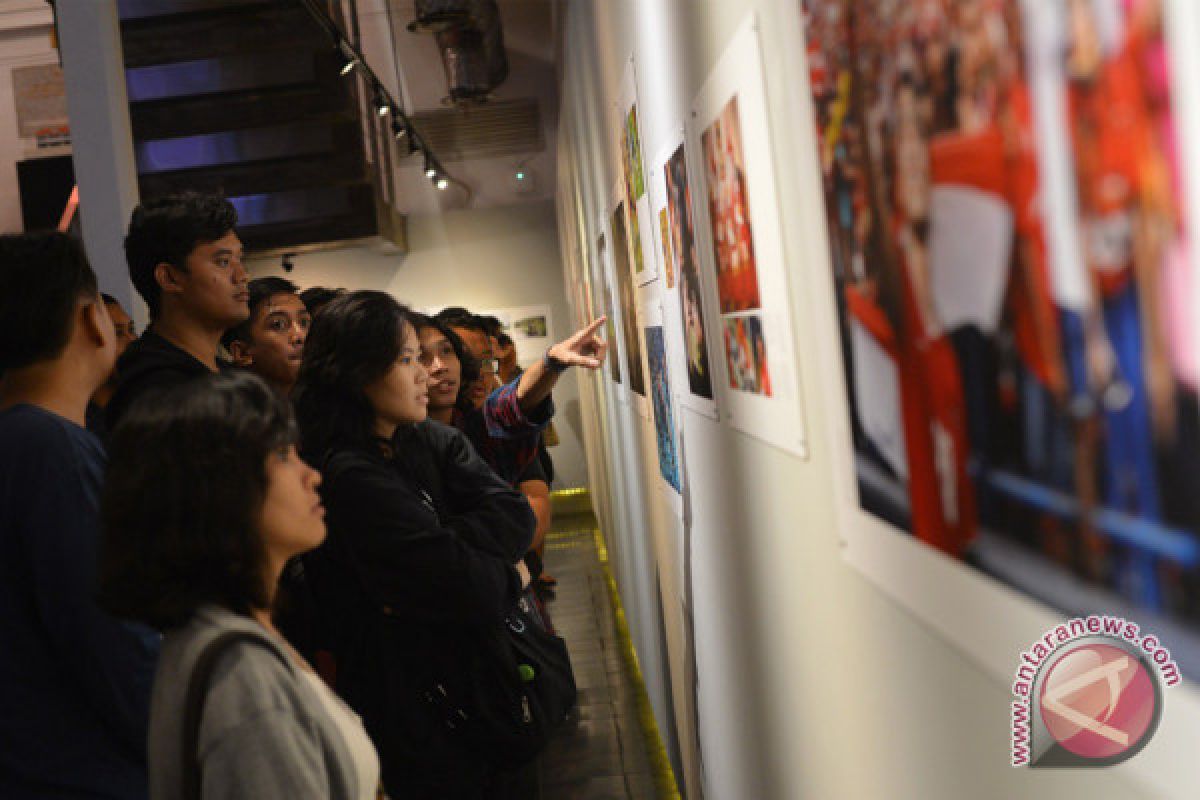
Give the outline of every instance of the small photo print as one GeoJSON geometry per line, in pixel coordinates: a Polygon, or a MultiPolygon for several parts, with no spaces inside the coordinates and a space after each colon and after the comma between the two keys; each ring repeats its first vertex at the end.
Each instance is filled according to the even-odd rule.
{"type": "Polygon", "coordinates": [[[668,289],[674,289],[675,275],[673,257],[671,245],[672,235],[667,208],[664,206],[659,212],[659,219],[660,237],[662,245],[664,266],[666,285],[668,289]]]}
{"type": "Polygon", "coordinates": [[[768,396],[772,394],[765,339],[760,317],[752,316],[724,317],[723,322],[724,341],[730,385],[732,389],[768,396]]]}

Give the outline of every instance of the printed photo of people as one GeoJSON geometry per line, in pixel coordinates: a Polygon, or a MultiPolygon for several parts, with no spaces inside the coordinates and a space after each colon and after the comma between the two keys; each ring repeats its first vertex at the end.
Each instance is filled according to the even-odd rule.
{"type": "Polygon", "coordinates": [[[722,318],[730,386],[732,389],[770,396],[771,386],[761,321],[757,315],[722,318]]]}
{"type": "Polygon", "coordinates": [[[681,144],[664,166],[670,231],[671,250],[677,261],[679,280],[680,304],[684,329],[689,390],[694,395],[709,400],[714,399],[704,317],[691,198],[684,146],[681,144]]]}
{"type": "Polygon", "coordinates": [[[1016,0],[802,0],[833,268],[861,507],[930,545],[1064,611],[1127,608],[1146,624],[1187,631],[1177,649],[1193,652],[1190,673],[1200,674],[1200,386],[1182,174],[1161,0],[1069,0],[1027,3],[1016,0]]]}
{"type": "Polygon", "coordinates": [[[680,473],[675,438],[675,426],[671,403],[671,396],[663,330],[662,326],[652,326],[644,329],[651,384],[651,395],[656,435],[659,468],[663,478],[677,492],[681,492],[680,473]]]}
{"type": "Polygon", "coordinates": [[[625,215],[622,203],[618,205],[611,216],[614,262],[621,313],[625,356],[630,389],[643,397],[647,396],[639,337],[638,311],[631,273],[629,269],[630,244],[625,226],[625,215]]]}
{"type": "Polygon", "coordinates": [[[623,182],[625,190],[625,205],[634,268],[637,274],[644,272],[645,266],[638,215],[638,200],[644,196],[644,176],[637,122],[637,111],[635,103],[630,108],[624,119],[621,132],[621,143],[623,182]]]}
{"type": "Polygon", "coordinates": [[[712,237],[717,272],[719,301],[722,314],[760,308],[759,289],[745,176],[743,149],[737,99],[735,95],[701,136],[705,164],[712,237]]]}

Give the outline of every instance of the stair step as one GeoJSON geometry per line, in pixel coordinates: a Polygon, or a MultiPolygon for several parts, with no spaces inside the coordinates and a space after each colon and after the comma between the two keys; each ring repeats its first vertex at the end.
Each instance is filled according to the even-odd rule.
{"type": "Polygon", "coordinates": [[[266,192],[294,190],[317,186],[338,186],[363,180],[366,172],[361,152],[353,149],[343,149],[330,154],[282,159],[231,166],[218,169],[196,169],[143,175],[139,176],[139,189],[143,198],[190,190],[234,196],[266,192]]]}
{"type": "Polygon", "coordinates": [[[334,71],[332,78],[313,84],[275,88],[254,88],[214,95],[165,99],[131,104],[130,110],[133,133],[137,140],[150,140],[259,127],[275,124],[318,119],[333,121],[357,117],[349,92],[339,83],[340,79],[334,71]]]}
{"type": "Polygon", "coordinates": [[[311,50],[326,48],[332,51],[332,40],[298,3],[277,3],[222,7],[211,11],[142,18],[122,22],[122,44],[124,61],[127,69],[242,54],[249,51],[262,53],[296,49],[311,50]]]}
{"type": "Polygon", "coordinates": [[[227,10],[232,7],[256,5],[271,5],[279,0],[118,0],[118,16],[123,22],[127,21],[210,12],[220,10],[227,10]]]}
{"type": "Polygon", "coordinates": [[[320,189],[231,198],[239,213],[239,236],[249,251],[260,251],[282,247],[359,238],[375,235],[379,232],[375,206],[375,189],[366,181],[335,189],[320,189]]]}

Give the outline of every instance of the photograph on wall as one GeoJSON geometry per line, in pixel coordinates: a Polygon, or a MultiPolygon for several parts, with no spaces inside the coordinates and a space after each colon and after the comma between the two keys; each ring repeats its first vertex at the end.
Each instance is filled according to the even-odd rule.
{"type": "Polygon", "coordinates": [[[747,200],[744,158],[737,97],[733,96],[704,133],[701,138],[708,190],[707,195],[717,273],[717,286],[721,313],[752,310],[760,308],[759,289],[750,215],[747,200]]]}
{"type": "MultiPolygon", "coordinates": [[[[694,98],[685,134],[693,150],[688,176],[695,218],[695,252],[701,301],[711,311],[706,329],[713,390],[720,393],[721,419],[733,428],[799,456],[807,457],[803,405],[800,390],[800,360],[794,350],[792,311],[793,294],[788,284],[797,271],[790,261],[805,254],[787,254],[776,180],[781,171],[776,169],[756,16],[749,14],[694,98]]],[[[681,292],[688,290],[686,262],[680,272],[681,292]]]]}
{"type": "Polygon", "coordinates": [[[754,315],[723,317],[723,329],[727,366],[731,388],[771,396],[771,386],[765,346],[760,318],[754,315]]]}
{"type": "Polygon", "coordinates": [[[678,273],[678,309],[687,367],[688,389],[691,395],[711,403],[714,399],[712,373],[710,364],[703,305],[703,291],[700,280],[696,233],[694,223],[692,199],[684,144],[680,142],[663,167],[671,255],[675,263],[674,271],[678,273]]]}
{"type": "Polygon", "coordinates": [[[668,209],[664,206],[658,210],[659,230],[663,259],[664,279],[667,290],[675,289],[675,274],[674,257],[672,251],[672,235],[668,213],[668,209]]]}
{"type": "Polygon", "coordinates": [[[609,344],[610,352],[608,358],[610,373],[613,381],[618,384],[622,384],[621,369],[621,360],[619,356],[618,339],[614,311],[613,293],[608,271],[605,267],[606,262],[607,246],[605,237],[602,233],[597,240],[598,265],[601,273],[601,277],[603,286],[606,340],[609,344]]]}
{"type": "Polygon", "coordinates": [[[629,266],[630,256],[630,247],[626,230],[623,203],[618,204],[611,217],[611,229],[613,252],[613,270],[616,277],[626,371],[630,389],[643,398],[647,397],[639,336],[638,313],[635,291],[629,266]]]}
{"type": "Polygon", "coordinates": [[[650,376],[650,386],[653,416],[655,426],[659,469],[663,478],[677,493],[681,491],[676,435],[675,417],[672,407],[672,398],[663,327],[659,325],[644,328],[648,368],[650,376]]]}
{"type": "Polygon", "coordinates": [[[971,3],[801,0],[840,339],[858,506],[869,516],[1064,613],[1121,612],[1169,635],[1184,672],[1200,677],[1200,373],[1179,124],[1160,0],[1067,0],[1051,3],[1005,0],[971,3]]]}
{"type": "Polygon", "coordinates": [[[618,130],[618,159],[620,163],[623,204],[630,247],[631,264],[636,285],[644,285],[657,277],[656,262],[652,252],[652,232],[654,223],[645,184],[645,170],[642,149],[635,76],[632,58],[627,63],[617,101],[615,123],[618,130]]]}

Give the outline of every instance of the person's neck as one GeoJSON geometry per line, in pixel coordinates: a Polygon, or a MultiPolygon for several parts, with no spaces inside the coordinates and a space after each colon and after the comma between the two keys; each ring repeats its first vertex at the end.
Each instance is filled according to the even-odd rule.
{"type": "Polygon", "coordinates": [[[0,379],[0,408],[7,408],[19,404],[26,404],[35,406],[69,420],[82,427],[86,427],[86,408],[94,386],[88,386],[85,378],[71,365],[60,360],[10,371],[0,379]]]}
{"type": "Polygon", "coordinates": [[[433,420],[448,425],[452,424],[454,408],[453,406],[443,406],[441,407],[430,407],[428,410],[428,417],[433,420]]]}
{"type": "Polygon", "coordinates": [[[391,441],[399,425],[379,418],[375,420],[375,427],[374,431],[377,436],[386,441],[391,441]]]}
{"type": "Polygon", "coordinates": [[[223,330],[211,330],[202,324],[190,319],[164,312],[163,316],[152,323],[151,330],[156,334],[195,358],[215,373],[218,369],[216,357],[223,330]]]}
{"type": "Polygon", "coordinates": [[[101,409],[106,408],[114,393],[114,388],[113,384],[110,380],[98,388],[93,394],[90,401],[91,403],[101,409]]]}

